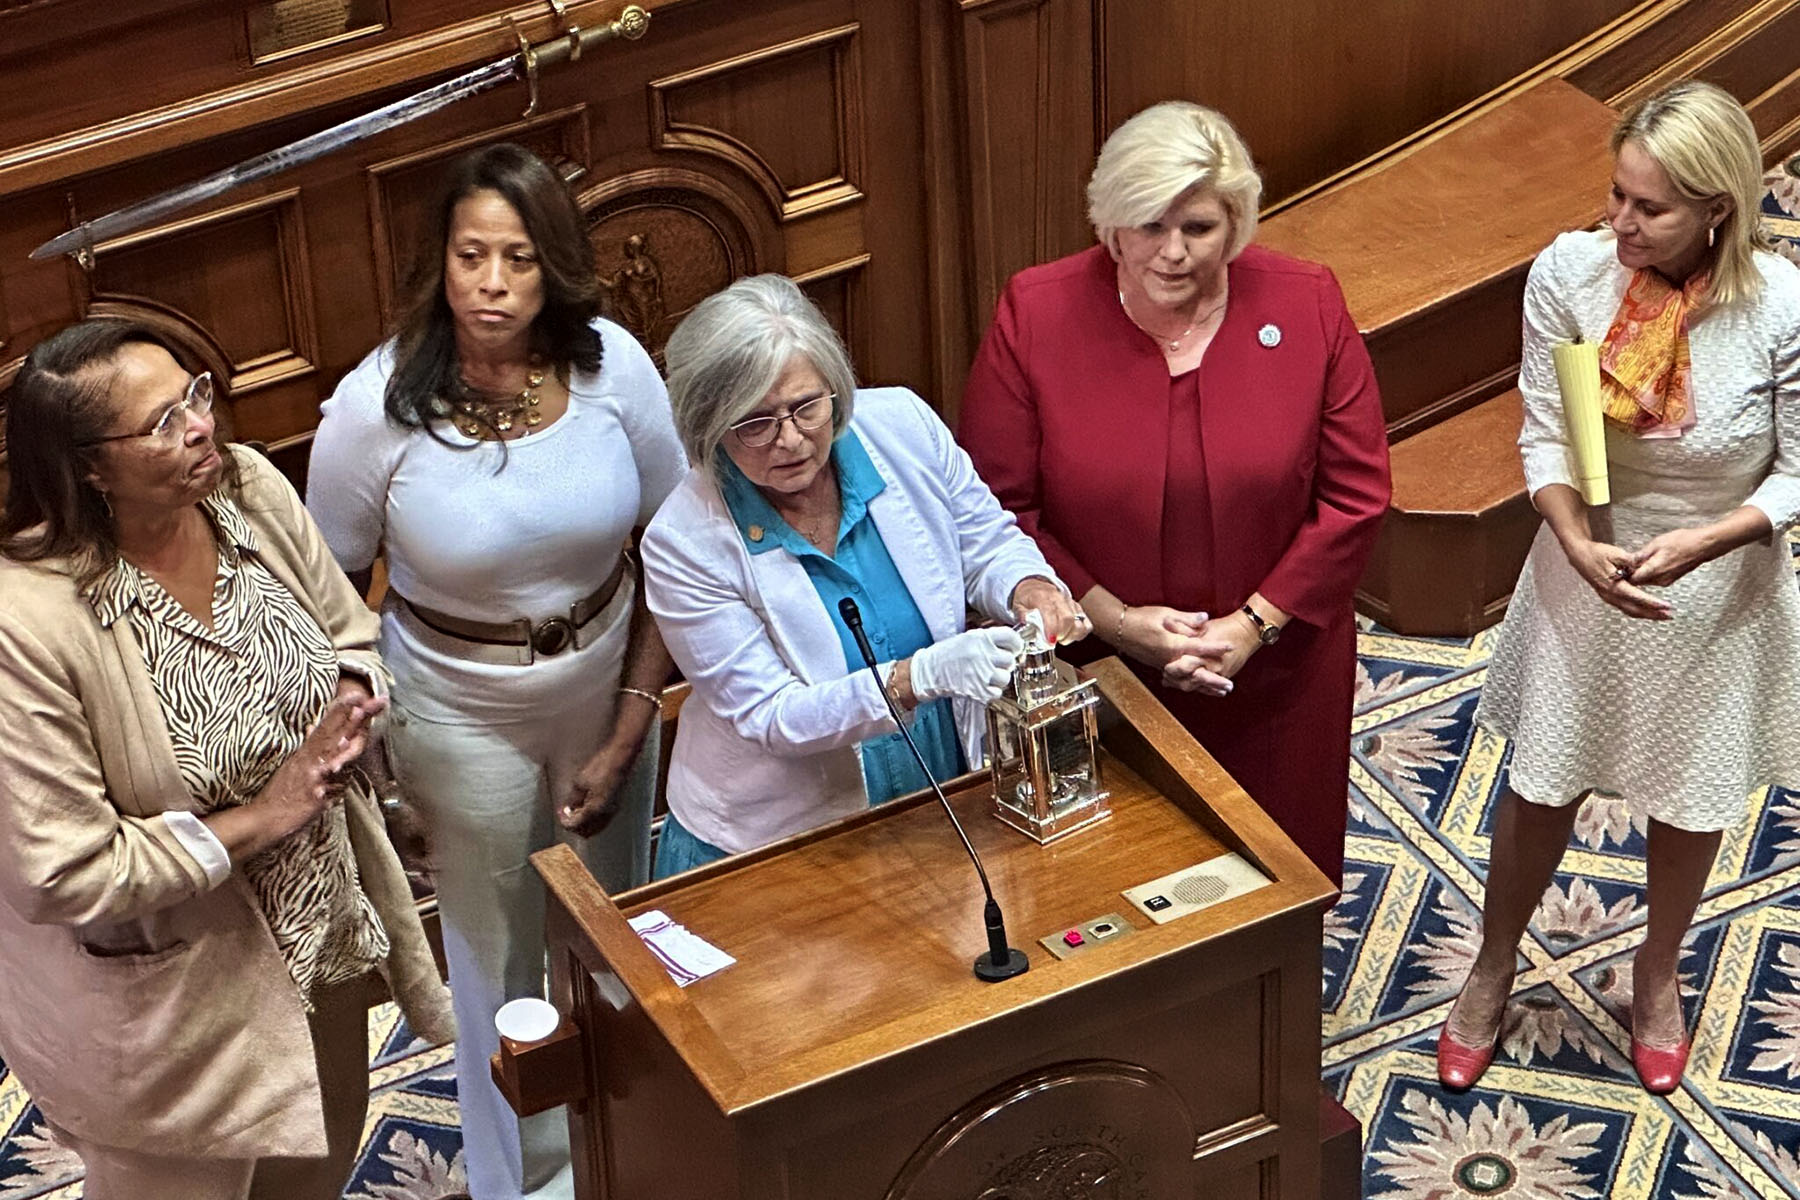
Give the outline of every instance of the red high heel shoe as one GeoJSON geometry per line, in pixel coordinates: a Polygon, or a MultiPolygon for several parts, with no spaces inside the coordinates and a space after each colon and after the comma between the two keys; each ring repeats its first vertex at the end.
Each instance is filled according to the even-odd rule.
{"type": "Polygon", "coordinates": [[[1449,1032],[1449,1023],[1447,1019],[1437,1042],[1436,1053],[1437,1070],[1440,1083],[1445,1089],[1459,1092],[1468,1090],[1480,1079],[1491,1063],[1500,1039],[1500,1030],[1496,1029],[1495,1037],[1487,1046],[1479,1048],[1465,1046],[1452,1038],[1449,1032]]]}
{"type": "Polygon", "coordinates": [[[1670,1048],[1655,1048],[1640,1042],[1634,1033],[1631,1041],[1632,1061],[1638,1077],[1648,1093],[1660,1096],[1671,1094],[1680,1085],[1691,1050],[1691,1038],[1684,1037],[1678,1046],[1670,1048]]]}
{"type": "MultiPolygon", "coordinates": [[[[1678,1044],[1672,1047],[1657,1047],[1649,1045],[1640,1040],[1636,1031],[1638,1016],[1634,997],[1632,1009],[1633,1030],[1631,1037],[1631,1053],[1634,1069],[1647,1092],[1658,1096],[1669,1095],[1679,1087],[1691,1052],[1691,1037],[1686,1028],[1684,1012],[1682,1036],[1678,1044]]],[[[1677,990],[1677,1006],[1680,1013],[1679,990],[1677,990]]]]}

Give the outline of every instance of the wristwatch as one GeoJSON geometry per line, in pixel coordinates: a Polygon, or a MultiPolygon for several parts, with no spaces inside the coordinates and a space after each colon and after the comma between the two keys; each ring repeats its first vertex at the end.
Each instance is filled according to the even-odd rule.
{"type": "Polygon", "coordinates": [[[1269,622],[1254,610],[1252,606],[1247,603],[1239,610],[1249,618],[1257,632],[1259,642],[1264,646],[1272,645],[1280,638],[1281,628],[1269,622]]]}

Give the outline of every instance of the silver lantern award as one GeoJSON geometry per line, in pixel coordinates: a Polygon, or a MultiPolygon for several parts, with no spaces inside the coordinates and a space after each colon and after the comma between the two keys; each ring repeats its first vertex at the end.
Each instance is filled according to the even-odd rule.
{"type": "Polygon", "coordinates": [[[1097,754],[1097,684],[1057,658],[1042,630],[1041,621],[1028,620],[1019,630],[1026,644],[1007,690],[987,708],[988,743],[998,818],[1043,845],[1109,817],[1108,794],[1102,785],[1097,754]]]}

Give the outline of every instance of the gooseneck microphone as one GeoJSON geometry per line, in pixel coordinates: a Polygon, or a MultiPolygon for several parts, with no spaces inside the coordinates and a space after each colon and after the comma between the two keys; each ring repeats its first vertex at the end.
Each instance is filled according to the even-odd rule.
{"type": "Polygon", "coordinates": [[[974,974],[984,982],[996,982],[1025,973],[1029,968],[1029,961],[1023,953],[1009,946],[1002,914],[981,861],[941,787],[911,736],[899,711],[880,676],[875,656],[865,634],[859,609],[853,599],[846,596],[838,602],[839,613],[852,635],[867,669],[875,676],[878,688],[895,724],[956,832],[976,871],[985,895],[984,920],[989,947],[974,963],[974,974]]]}

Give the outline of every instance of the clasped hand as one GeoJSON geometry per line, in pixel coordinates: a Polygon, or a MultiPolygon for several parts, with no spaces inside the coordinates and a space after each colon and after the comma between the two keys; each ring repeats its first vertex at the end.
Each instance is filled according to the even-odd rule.
{"type": "Polygon", "coordinates": [[[1693,529],[1677,529],[1658,535],[1634,553],[1605,542],[1582,540],[1564,548],[1571,567],[1591,586],[1602,601],[1632,618],[1659,621],[1674,619],[1671,603],[1642,589],[1670,585],[1707,560],[1706,543],[1701,532],[1693,529]]]}
{"type": "Polygon", "coordinates": [[[1233,678],[1262,644],[1253,625],[1239,612],[1215,620],[1203,612],[1186,612],[1163,606],[1133,606],[1126,611],[1120,630],[1124,650],[1139,661],[1161,669],[1164,686],[1221,698],[1233,691],[1233,678]]]}

